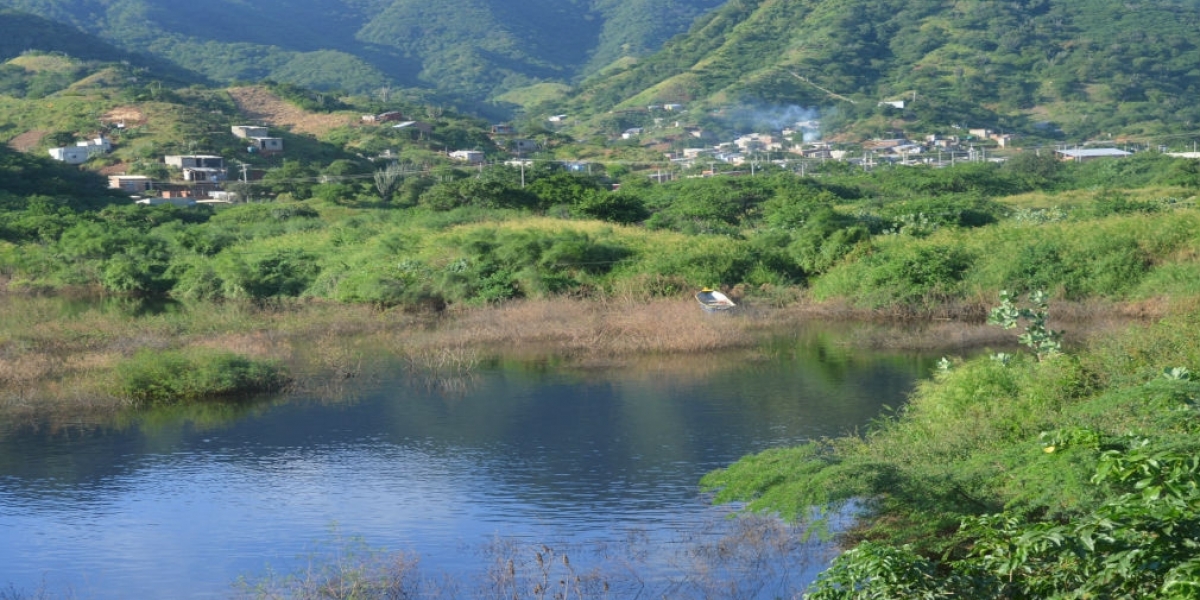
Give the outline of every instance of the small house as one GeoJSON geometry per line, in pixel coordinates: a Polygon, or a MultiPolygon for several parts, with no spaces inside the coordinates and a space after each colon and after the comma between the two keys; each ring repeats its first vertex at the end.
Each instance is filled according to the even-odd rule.
{"type": "Polygon", "coordinates": [[[232,134],[236,137],[244,139],[268,137],[269,133],[267,127],[244,125],[240,125],[231,127],[232,134]]]}
{"type": "Polygon", "coordinates": [[[374,123],[395,122],[405,120],[404,115],[399,111],[389,111],[371,115],[362,115],[361,120],[366,123],[374,123]]]}
{"type": "Polygon", "coordinates": [[[48,149],[49,155],[55,160],[71,164],[81,164],[87,161],[93,154],[87,147],[72,146],[70,147],[61,147],[48,149]]]}
{"type": "Polygon", "coordinates": [[[454,159],[471,164],[480,164],[484,162],[484,155],[482,151],[468,150],[458,150],[449,153],[449,156],[454,159]]]}
{"type": "Polygon", "coordinates": [[[251,143],[247,150],[259,153],[263,155],[273,155],[283,153],[283,139],[276,137],[249,137],[251,143]]]}
{"type": "Polygon", "coordinates": [[[49,149],[49,154],[53,159],[70,164],[82,164],[93,156],[110,152],[113,144],[106,138],[101,136],[90,140],[78,142],[73,146],[54,148],[49,149]]]}
{"type": "Polygon", "coordinates": [[[136,204],[151,206],[164,205],[172,205],[182,207],[194,206],[197,202],[193,198],[172,196],[173,197],[165,197],[145,198],[136,201],[136,204]]]}
{"type": "Polygon", "coordinates": [[[539,145],[535,140],[525,139],[513,139],[511,142],[511,146],[513,151],[521,154],[531,152],[535,152],[539,149],[539,145]]]}
{"type": "Polygon", "coordinates": [[[1125,151],[1115,148],[1086,148],[1084,149],[1069,149],[1059,150],[1056,152],[1060,160],[1074,162],[1082,162],[1102,158],[1118,158],[1130,156],[1130,152],[1125,151]]]}
{"type": "Polygon", "coordinates": [[[131,194],[140,194],[153,189],[153,182],[150,177],[142,175],[111,175],[108,179],[110,189],[120,189],[131,194]]]}
{"type": "Polygon", "coordinates": [[[169,166],[174,166],[182,169],[186,168],[199,169],[225,169],[226,166],[223,157],[214,155],[169,155],[164,157],[164,162],[169,166]]]}

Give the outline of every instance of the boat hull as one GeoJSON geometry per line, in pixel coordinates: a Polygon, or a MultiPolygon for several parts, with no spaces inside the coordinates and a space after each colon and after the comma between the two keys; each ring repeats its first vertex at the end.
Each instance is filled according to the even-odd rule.
{"type": "Polygon", "coordinates": [[[702,309],[708,312],[720,312],[729,310],[735,308],[736,304],[721,292],[712,290],[702,290],[696,294],[696,298],[702,309]]]}

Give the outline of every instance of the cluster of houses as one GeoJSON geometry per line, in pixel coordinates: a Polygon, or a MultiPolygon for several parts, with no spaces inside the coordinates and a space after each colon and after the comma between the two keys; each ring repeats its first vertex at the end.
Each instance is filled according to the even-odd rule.
{"type": "MultiPolygon", "coordinates": [[[[230,194],[223,190],[223,183],[230,178],[229,169],[224,158],[216,155],[196,154],[192,155],[169,155],[162,157],[165,165],[178,169],[182,183],[162,182],[145,175],[113,174],[108,177],[110,188],[123,190],[138,198],[137,202],[143,204],[163,204],[190,205],[199,202],[228,202],[230,194]]],[[[247,142],[247,152],[270,156],[283,153],[283,138],[270,136],[267,127],[246,125],[239,125],[231,127],[231,134],[247,142]]],[[[73,146],[49,149],[51,158],[71,164],[82,164],[95,155],[110,152],[113,146],[109,140],[102,136],[73,146]]],[[[247,178],[251,173],[243,166],[242,178],[247,178]]]]}
{"type": "MultiPolygon", "coordinates": [[[[724,143],[663,153],[665,157],[678,167],[689,168],[698,163],[722,163],[732,165],[743,165],[749,162],[767,161],[782,164],[799,158],[842,160],[866,166],[881,164],[928,164],[938,166],[967,161],[1004,160],[988,154],[991,149],[1009,147],[1014,137],[987,129],[970,129],[966,136],[929,135],[918,141],[901,136],[865,141],[852,150],[835,148],[832,144],[821,141],[795,141],[808,139],[811,132],[819,129],[819,122],[805,121],[777,132],[746,134],[724,143]]],[[[1132,153],[1115,148],[1064,148],[1054,150],[1056,156],[1063,161],[1083,161],[1101,158],[1119,158],[1132,153]]],[[[685,133],[701,139],[702,133],[684,128],[685,133]]]]}
{"type": "MultiPolygon", "coordinates": [[[[664,157],[682,170],[701,164],[710,166],[705,175],[716,174],[715,163],[732,165],[757,164],[762,161],[784,164],[797,158],[844,160],[869,166],[880,163],[919,163],[939,165],[962,161],[992,160],[987,154],[987,147],[1007,147],[1014,137],[987,129],[969,129],[964,137],[932,135],[918,141],[903,136],[871,140],[852,151],[836,148],[829,143],[811,140],[819,138],[820,121],[806,120],[770,133],[753,133],[742,135],[728,142],[669,151],[669,146],[678,147],[681,140],[708,140],[708,134],[700,128],[674,123],[680,134],[657,141],[664,146],[664,157]]],[[[188,205],[200,202],[228,202],[230,194],[221,185],[230,178],[228,166],[221,155],[165,155],[163,163],[178,170],[182,183],[158,182],[147,176],[119,174],[109,175],[109,186],[140,197],[139,203],[188,205]]],[[[96,138],[49,150],[51,158],[70,164],[82,164],[97,155],[110,152],[114,145],[101,134],[96,138]]],[[[283,138],[270,136],[266,126],[238,125],[231,128],[232,135],[247,142],[246,151],[267,156],[283,153],[283,138]]],[[[491,127],[491,140],[518,156],[511,164],[526,164],[523,155],[539,150],[538,142],[517,137],[512,125],[498,124],[491,127]]],[[[431,134],[433,127],[427,123],[409,119],[397,111],[362,116],[362,123],[417,131],[419,136],[431,134]]],[[[1062,160],[1077,161],[1128,156],[1129,152],[1114,148],[1085,148],[1057,148],[1056,155],[1062,160]]],[[[457,150],[446,152],[449,158],[470,165],[483,165],[486,156],[480,150],[457,150]]],[[[649,106],[650,111],[680,111],[683,107],[677,103],[649,106]]],[[[641,128],[631,128],[621,134],[624,139],[638,138],[646,132],[641,128]]],[[[241,180],[261,178],[261,172],[251,172],[242,164],[241,180]]],[[[569,163],[568,168],[574,171],[587,170],[585,163],[569,163]]],[[[555,115],[550,121],[566,119],[566,115],[555,115]]]]}

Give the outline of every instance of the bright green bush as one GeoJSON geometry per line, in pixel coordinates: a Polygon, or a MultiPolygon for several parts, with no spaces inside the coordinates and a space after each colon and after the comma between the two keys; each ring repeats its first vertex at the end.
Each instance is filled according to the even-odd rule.
{"type": "Polygon", "coordinates": [[[962,280],[977,258],[959,244],[942,242],[936,243],[894,243],[879,247],[857,260],[839,265],[813,284],[813,294],[820,299],[836,297],[851,298],[865,306],[912,305],[928,302],[934,302],[962,296],[962,280]]]}
{"type": "Polygon", "coordinates": [[[280,390],[287,382],[287,376],[277,364],[253,360],[230,352],[207,350],[177,351],[144,349],[118,365],[115,373],[114,394],[142,405],[166,404],[200,400],[205,398],[233,396],[280,390]]]}
{"type": "Polygon", "coordinates": [[[226,297],[237,298],[264,299],[275,297],[295,297],[301,295],[315,279],[320,271],[317,255],[306,251],[295,249],[279,249],[242,256],[238,254],[223,255],[216,265],[216,273],[224,283],[223,293],[226,297]]]}

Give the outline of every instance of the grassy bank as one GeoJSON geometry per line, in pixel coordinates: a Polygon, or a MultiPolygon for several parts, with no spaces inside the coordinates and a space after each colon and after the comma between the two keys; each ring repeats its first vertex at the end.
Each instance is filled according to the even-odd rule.
{"type": "MultiPolygon", "coordinates": [[[[164,401],[129,384],[146,373],[200,370],[223,355],[270,367],[269,386],[251,377],[237,391],[248,392],[276,389],[286,380],[289,390],[312,390],[370,374],[383,365],[398,361],[423,374],[469,369],[490,357],[553,357],[557,363],[584,367],[633,364],[648,356],[685,356],[754,346],[765,339],[819,323],[878,323],[872,327],[858,327],[844,343],[866,348],[903,348],[954,351],[1004,343],[1009,335],[983,323],[983,307],[972,304],[947,305],[922,311],[866,309],[843,303],[798,301],[781,308],[769,300],[749,298],[731,315],[707,315],[687,296],[667,298],[625,296],[583,300],[561,297],[428,313],[317,301],[148,304],[130,299],[47,297],[7,294],[0,308],[0,405],[7,416],[103,413],[164,401]],[[173,357],[191,366],[161,364],[161,356],[173,357]]],[[[1069,342],[1161,313],[1161,303],[1118,304],[1094,301],[1063,304],[1056,321],[1071,329],[1069,342]]],[[[179,381],[172,396],[183,402],[230,394],[227,382],[216,376],[197,394],[195,384],[179,381]]],[[[231,365],[226,379],[238,380],[245,368],[231,365]]]]}
{"type": "Polygon", "coordinates": [[[794,448],[770,450],[708,475],[704,482],[723,501],[747,501],[751,510],[779,513],[794,520],[813,521],[814,511],[855,502],[862,508],[860,524],[842,539],[850,550],[825,575],[813,598],[924,597],[1036,598],[1113,597],[1191,597],[1200,584],[1200,567],[1193,547],[1200,505],[1196,400],[1200,390],[1191,373],[1200,366],[1200,341],[1196,302],[1182,302],[1160,321],[1099,337],[1064,355],[1040,358],[1025,352],[1004,360],[989,355],[949,365],[933,380],[923,383],[899,417],[878,422],[866,436],[825,440],[794,448]]]}
{"type": "MultiPolygon", "coordinates": [[[[707,316],[689,299],[583,301],[567,299],[522,302],[439,313],[412,313],[361,306],[314,302],[282,303],[270,306],[237,302],[170,305],[152,314],[139,314],[139,304],[126,301],[105,302],[8,295],[0,306],[0,394],[6,414],[77,413],[81,410],[109,411],[134,406],[148,397],[142,392],[130,392],[129,382],[149,373],[193,372],[220,352],[276,367],[291,377],[291,389],[311,389],[335,381],[370,374],[374,366],[399,359],[417,370],[436,370],[452,363],[469,366],[485,357],[501,354],[550,355],[575,364],[616,364],[650,354],[696,353],[749,346],[771,329],[799,316],[781,311],[749,311],[726,318],[707,316]],[[201,361],[185,370],[163,357],[201,361]]],[[[190,399],[196,395],[181,385],[175,396],[190,399]]],[[[264,387],[253,383],[247,392],[264,387]]]]}

